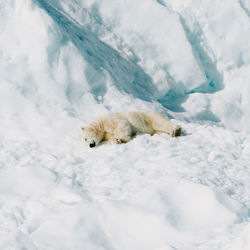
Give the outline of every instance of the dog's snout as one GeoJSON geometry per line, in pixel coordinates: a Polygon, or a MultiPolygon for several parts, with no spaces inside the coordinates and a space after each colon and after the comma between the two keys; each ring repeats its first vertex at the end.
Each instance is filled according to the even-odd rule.
{"type": "Polygon", "coordinates": [[[91,143],[90,142],[90,146],[89,144],[90,148],[95,147],[95,142],[91,143]]]}

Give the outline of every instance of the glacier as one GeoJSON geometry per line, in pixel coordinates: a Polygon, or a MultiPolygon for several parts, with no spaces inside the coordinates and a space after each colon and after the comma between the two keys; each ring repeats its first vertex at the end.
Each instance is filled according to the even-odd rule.
{"type": "Polygon", "coordinates": [[[136,0],[103,1],[97,0],[8,0],[0,2],[0,166],[0,249],[32,249],[137,250],[183,250],[199,249],[250,250],[250,169],[250,45],[250,2],[246,0],[211,1],[199,0],[136,0]],[[96,115],[133,109],[154,110],[166,115],[184,128],[183,137],[171,138],[166,135],[138,135],[127,144],[115,145],[104,144],[94,149],[84,148],[80,128],[96,115]]]}

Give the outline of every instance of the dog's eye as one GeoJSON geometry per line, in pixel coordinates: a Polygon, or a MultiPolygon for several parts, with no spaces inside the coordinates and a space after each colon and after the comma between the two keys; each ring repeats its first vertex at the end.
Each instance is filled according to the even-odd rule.
{"type": "Polygon", "coordinates": [[[87,139],[87,138],[84,139],[86,143],[87,139]]]}

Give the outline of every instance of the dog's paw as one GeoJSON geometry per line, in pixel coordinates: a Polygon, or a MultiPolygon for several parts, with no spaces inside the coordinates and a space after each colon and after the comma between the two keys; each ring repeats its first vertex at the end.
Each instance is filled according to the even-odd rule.
{"type": "Polygon", "coordinates": [[[123,142],[125,141],[119,138],[114,139],[116,140],[117,144],[125,143],[123,142]]]}
{"type": "Polygon", "coordinates": [[[172,133],[170,133],[171,138],[172,137],[176,137],[181,136],[182,132],[182,130],[181,126],[177,125],[179,126],[176,126],[176,128],[172,130],[172,133]]]}
{"type": "Polygon", "coordinates": [[[120,144],[124,142],[120,139],[118,138],[110,138],[109,141],[111,144],[120,144]]]}

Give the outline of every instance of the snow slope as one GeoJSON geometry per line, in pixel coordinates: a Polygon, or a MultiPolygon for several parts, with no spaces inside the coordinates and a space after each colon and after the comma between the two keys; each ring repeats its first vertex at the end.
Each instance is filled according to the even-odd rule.
{"type": "Polygon", "coordinates": [[[118,1],[80,0],[7,0],[0,3],[0,105],[0,249],[47,249],[122,250],[216,249],[245,250],[250,249],[250,224],[249,220],[250,198],[250,107],[250,46],[250,5],[248,0],[209,1],[151,0],[122,0],[118,1]],[[166,135],[138,135],[130,143],[119,145],[104,144],[93,149],[83,147],[80,127],[99,114],[133,109],[146,109],[155,110],[167,115],[185,129],[182,137],[171,138],[166,135]]]}

